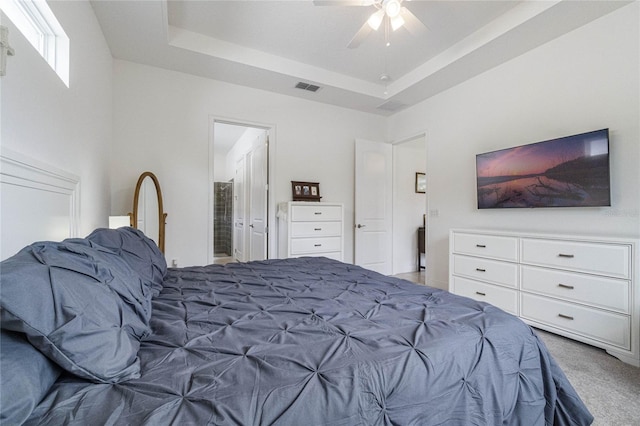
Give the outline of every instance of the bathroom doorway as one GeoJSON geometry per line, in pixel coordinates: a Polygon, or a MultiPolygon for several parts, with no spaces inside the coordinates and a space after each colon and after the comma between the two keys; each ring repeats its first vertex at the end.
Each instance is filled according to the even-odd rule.
{"type": "Polygon", "coordinates": [[[268,258],[269,238],[268,232],[269,214],[269,132],[270,128],[226,121],[212,120],[211,155],[210,162],[211,212],[210,255],[212,263],[242,262],[252,260],[263,260],[268,258]]]}

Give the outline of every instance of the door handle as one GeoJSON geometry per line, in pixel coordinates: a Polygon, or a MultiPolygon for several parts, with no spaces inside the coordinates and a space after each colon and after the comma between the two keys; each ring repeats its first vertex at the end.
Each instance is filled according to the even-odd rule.
{"type": "Polygon", "coordinates": [[[366,226],[367,225],[357,224],[356,227],[358,228],[362,228],[366,226]]]}
{"type": "Polygon", "coordinates": [[[249,225],[250,228],[254,228],[254,225],[252,224],[249,225]]]}

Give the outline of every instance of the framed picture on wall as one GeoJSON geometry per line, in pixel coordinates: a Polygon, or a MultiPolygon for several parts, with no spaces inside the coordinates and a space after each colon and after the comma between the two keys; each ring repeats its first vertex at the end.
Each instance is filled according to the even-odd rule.
{"type": "Polygon", "coordinates": [[[292,201],[320,201],[321,198],[319,188],[319,183],[314,182],[291,181],[292,187],[292,201]]]}
{"type": "Polygon", "coordinates": [[[415,177],[415,192],[418,193],[425,193],[426,191],[426,178],[425,173],[416,172],[415,177]]]}

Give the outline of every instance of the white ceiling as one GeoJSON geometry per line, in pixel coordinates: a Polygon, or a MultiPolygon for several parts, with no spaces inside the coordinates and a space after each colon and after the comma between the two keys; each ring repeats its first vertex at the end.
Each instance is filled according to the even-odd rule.
{"type": "Polygon", "coordinates": [[[245,1],[140,0],[136,1],[92,0],[92,5],[114,57],[126,60],[382,115],[388,115],[423,100],[589,22],[624,5],[630,1],[578,0],[423,0],[405,0],[403,5],[410,9],[429,29],[422,38],[414,37],[402,28],[390,34],[390,47],[385,47],[383,30],[372,34],[356,49],[347,49],[347,44],[373,11],[374,6],[320,6],[311,1],[245,1]],[[322,88],[315,93],[293,88],[300,81],[317,85],[322,88]],[[383,73],[392,79],[386,82],[379,80],[383,73]]]}

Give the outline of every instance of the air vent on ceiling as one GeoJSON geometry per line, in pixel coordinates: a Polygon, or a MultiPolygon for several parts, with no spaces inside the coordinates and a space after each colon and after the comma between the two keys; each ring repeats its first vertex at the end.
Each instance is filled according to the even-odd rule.
{"type": "Polygon", "coordinates": [[[298,82],[295,87],[295,88],[304,90],[312,92],[317,92],[320,88],[320,86],[302,82],[298,82]]]}
{"type": "Polygon", "coordinates": [[[396,112],[407,107],[408,105],[399,102],[393,101],[388,101],[376,107],[378,109],[387,111],[392,112],[396,112]]]}

